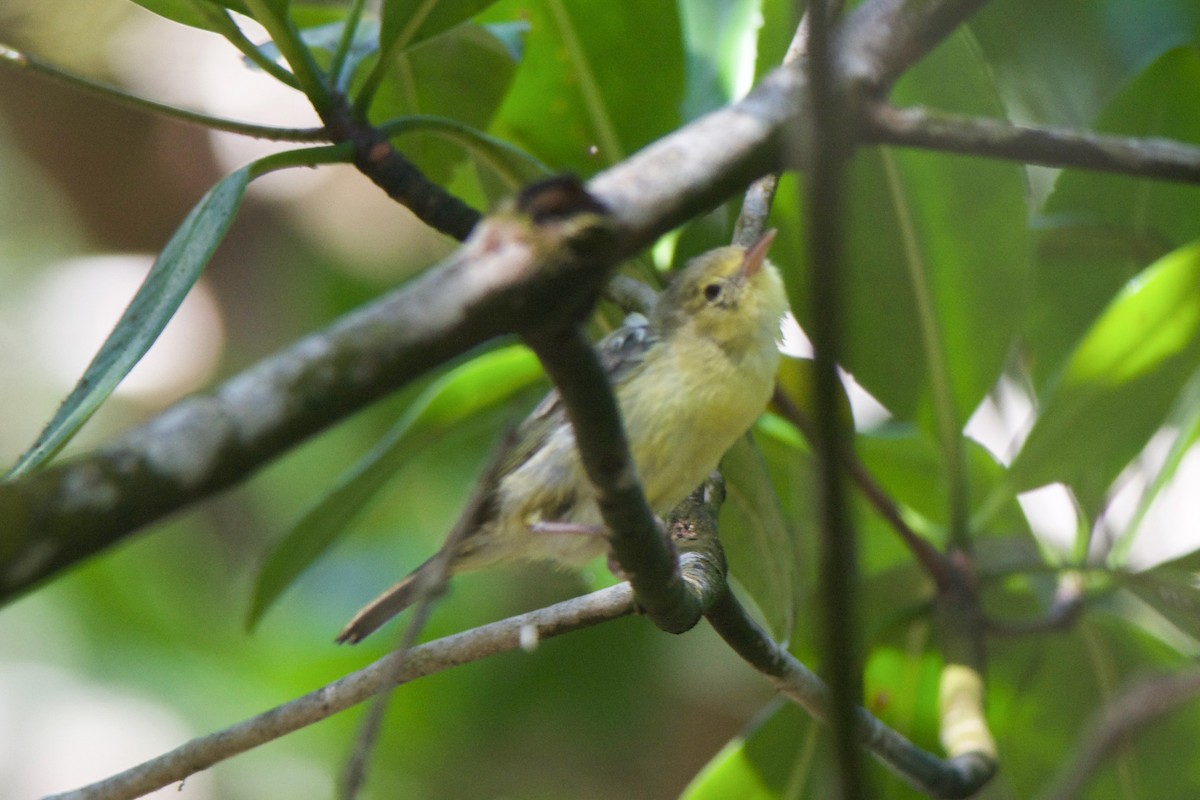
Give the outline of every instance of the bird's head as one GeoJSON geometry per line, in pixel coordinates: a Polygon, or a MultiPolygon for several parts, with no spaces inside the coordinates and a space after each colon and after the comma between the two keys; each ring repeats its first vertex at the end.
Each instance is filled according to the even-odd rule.
{"type": "Polygon", "coordinates": [[[771,229],[749,248],[736,245],[714,249],[692,259],[663,292],[654,310],[654,322],[666,338],[686,330],[688,335],[698,335],[712,340],[727,350],[747,348],[767,337],[773,342],[779,337],[779,323],[787,307],[786,293],[778,270],[765,258],[777,231],[771,229]]]}

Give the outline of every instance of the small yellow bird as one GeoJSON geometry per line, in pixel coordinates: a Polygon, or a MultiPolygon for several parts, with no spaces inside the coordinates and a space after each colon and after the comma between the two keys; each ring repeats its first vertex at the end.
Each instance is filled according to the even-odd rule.
{"type": "MultiPolygon", "coordinates": [[[[614,388],[634,463],[651,510],[664,516],[713,471],[724,454],[762,413],[772,392],[779,361],[780,323],[788,305],[781,276],[765,256],[776,234],[772,229],[749,248],[726,246],[695,257],[663,291],[648,319],[618,328],[597,345],[614,388]]],[[[491,472],[491,484],[477,488],[467,531],[449,540],[442,551],[360,611],[337,637],[339,642],[356,643],[419,598],[444,568],[450,575],[513,560],[550,561],[577,567],[606,551],[603,522],[576,449],[575,437],[556,393],[552,392],[517,429],[491,472]]]]}

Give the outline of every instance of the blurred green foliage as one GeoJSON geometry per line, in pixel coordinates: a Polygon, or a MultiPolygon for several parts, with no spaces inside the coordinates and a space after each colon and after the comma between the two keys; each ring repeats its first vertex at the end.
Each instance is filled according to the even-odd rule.
{"type": "MultiPolygon", "coordinates": [[[[986,611],[1005,620],[1036,618],[1050,606],[1060,570],[1086,572],[1083,619],[1071,629],[989,641],[989,718],[1000,747],[1001,773],[980,798],[1029,798],[1048,784],[1097,710],[1133,678],[1186,665],[1200,650],[1197,519],[1174,520],[1186,535],[1166,545],[1156,504],[1180,493],[1200,429],[1200,284],[1198,192],[1187,185],[889,148],[862,148],[849,169],[846,368],[889,414],[856,434],[858,455],[913,529],[940,546],[946,543],[954,494],[966,497],[986,611]],[[1001,382],[1026,397],[1026,416],[985,447],[968,423],[1001,382]],[[1055,537],[1017,502],[1017,491],[1058,483],[1077,522],[1055,537]]],[[[385,632],[355,649],[333,647],[332,637],[352,611],[436,549],[503,426],[524,414],[540,391],[527,353],[497,348],[452,366],[300,447],[234,492],[176,518],[7,608],[0,618],[1,662],[66,666],[83,686],[119,686],[179,715],[197,733],[223,726],[314,688],[382,654],[394,643],[385,632]],[[248,611],[261,622],[251,637],[242,627],[248,611]]],[[[382,20],[358,19],[358,37],[344,38],[346,3],[290,3],[292,20],[320,66],[345,58],[345,89],[428,175],[483,210],[544,167],[589,176],[703,113],[779,61],[796,25],[794,4],[772,0],[583,3],[577,0],[384,0],[382,20]]],[[[790,798],[826,796],[826,741],[802,711],[768,699],[768,685],[703,629],[675,639],[630,618],[419,681],[395,693],[363,797],[790,798]]],[[[0,352],[9,375],[38,375],[18,343],[20,297],[66,252],[155,248],[188,286],[205,263],[228,326],[227,374],[406,278],[449,246],[426,239],[394,208],[383,219],[404,232],[394,244],[369,226],[354,235],[384,241],[367,271],[303,220],[330,210],[330,183],[284,202],[242,191],[246,171],[225,179],[211,160],[186,160],[211,145],[161,123],[161,145],[130,155],[116,131],[146,118],[26,77],[0,76],[0,152],[11,166],[0,186],[0,352]],[[236,202],[196,206],[211,218],[201,232],[159,221],[151,233],[131,234],[127,219],[155,219],[146,206],[164,204],[177,225],[209,185],[236,186],[236,202]],[[98,202],[79,166],[121,158],[130,179],[106,194],[107,214],[83,214],[98,202]]],[[[1017,1],[991,4],[898,83],[893,101],[1034,124],[1066,124],[1120,134],[1200,141],[1200,9],[1186,0],[1017,1]]],[[[725,462],[730,492],[722,529],[737,587],[799,658],[816,665],[815,526],[810,449],[790,424],[769,415],[725,462]]],[[[929,613],[934,590],[881,518],[858,496],[867,707],[925,748],[937,751],[936,683],[941,662],[929,613]]],[[[213,798],[330,795],[362,714],[357,709],[213,769],[213,798]]],[[[1200,792],[1200,768],[1188,754],[1200,731],[1197,709],[1186,706],[1123,746],[1091,785],[1095,797],[1186,797],[1200,792]]],[[[432,638],[560,599],[613,580],[599,562],[579,575],[517,568],[458,578],[425,631],[432,638]]],[[[771,222],[781,229],[772,257],[785,270],[798,319],[808,319],[801,176],[783,179],[771,222]]],[[[22,406],[0,431],[0,458],[14,460],[53,406],[52,392],[14,379],[0,398],[22,406]]],[[[114,395],[83,432],[88,445],[156,411],[114,395]]],[[[37,3],[2,35],[52,58],[73,44],[59,29],[39,36],[37,3]]],[[[681,230],[677,250],[684,256],[727,238],[728,207],[681,230]]],[[[138,0],[138,5],[184,25],[219,31],[198,2],[138,0]]],[[[902,781],[871,763],[874,798],[917,797],[902,781]]]]}

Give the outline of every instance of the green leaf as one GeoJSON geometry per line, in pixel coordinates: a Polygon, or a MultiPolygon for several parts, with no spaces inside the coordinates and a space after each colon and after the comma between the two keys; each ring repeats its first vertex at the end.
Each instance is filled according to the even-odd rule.
{"type": "Polygon", "coordinates": [[[979,40],[1010,113],[1021,122],[1089,127],[1120,85],[1169,48],[1192,42],[1200,19],[1200,9],[1193,0],[1157,0],[1152,4],[1066,0],[1049,4],[1039,0],[1014,0],[1001,4],[989,4],[971,19],[970,28],[979,40]]]}
{"type": "MultiPolygon", "coordinates": [[[[300,39],[309,49],[321,51],[331,56],[339,46],[347,23],[342,19],[327,19],[332,15],[328,9],[319,9],[321,15],[310,25],[302,25],[300,31],[300,39]]],[[[372,19],[358,20],[350,46],[346,63],[346,70],[352,72],[364,61],[379,52],[378,37],[380,24],[372,19]]],[[[267,41],[257,48],[269,61],[276,61],[281,55],[279,48],[273,41],[267,41]]]]}
{"type": "Polygon", "coordinates": [[[761,19],[762,0],[678,0],[686,62],[686,89],[682,106],[684,120],[692,120],[741,96],[748,90],[755,75],[757,40],[761,19]]]}
{"type": "Polygon", "coordinates": [[[1094,324],[1072,354],[1062,378],[1050,396],[1010,470],[1017,490],[1029,489],[1059,480],[1075,488],[1085,509],[1091,512],[1109,484],[1158,428],[1184,386],[1200,366],[1200,244],[1194,244],[1162,258],[1124,288],[1094,324]]]}
{"type": "MultiPolygon", "coordinates": [[[[844,290],[847,304],[842,362],[860,383],[902,421],[937,419],[941,443],[949,446],[949,427],[960,428],[996,381],[1012,349],[1019,327],[1028,277],[1028,239],[1025,191],[1020,168],[1000,162],[884,148],[862,149],[850,164],[847,193],[850,202],[844,290]]],[[[897,86],[893,99],[904,104],[922,103],[982,115],[995,115],[1001,111],[990,78],[966,34],[959,33],[947,40],[897,86]]],[[[791,304],[803,323],[809,321],[810,309],[804,281],[799,281],[791,304]]]]}
{"type": "MultiPolygon", "coordinates": [[[[948,488],[939,475],[940,460],[937,447],[929,435],[911,426],[893,424],[856,436],[855,452],[887,496],[899,505],[910,526],[940,545],[950,522],[948,488]]],[[[965,436],[960,444],[965,454],[968,483],[972,488],[970,513],[975,516],[986,507],[989,512],[984,533],[996,535],[1029,534],[1027,520],[1010,491],[1003,502],[991,500],[992,492],[1003,487],[1008,473],[983,446],[965,436]]]]}
{"type": "MultiPolygon", "coordinates": [[[[1184,489],[1176,480],[1176,476],[1186,457],[1200,440],[1200,373],[1197,373],[1179,395],[1175,408],[1168,416],[1162,432],[1167,433],[1173,438],[1161,465],[1142,493],[1136,510],[1128,525],[1109,553],[1107,561],[1110,566],[1117,568],[1123,567],[1155,502],[1169,490],[1178,492],[1184,489]]],[[[1194,547],[1200,548],[1200,541],[1193,540],[1194,547]]]]}
{"type": "Polygon", "coordinates": [[[541,373],[537,360],[525,347],[510,346],[478,356],[435,381],[411,405],[400,420],[373,449],[339,479],[336,485],[313,505],[271,551],[257,577],[252,602],[247,617],[247,628],[253,628],[283,591],[345,533],[349,525],[401,467],[419,450],[437,441],[448,430],[483,411],[498,406],[532,384],[541,373]]]}
{"type": "Polygon", "coordinates": [[[795,505],[810,506],[807,488],[811,484],[808,473],[809,463],[804,450],[779,444],[769,436],[761,436],[761,449],[748,437],[741,437],[723,458],[720,467],[726,483],[727,501],[721,513],[721,540],[728,557],[731,577],[751,596],[775,637],[786,640],[791,634],[796,620],[798,565],[803,562],[797,549],[805,539],[794,534],[793,516],[785,516],[780,500],[802,492],[805,498],[795,505]],[[767,452],[771,454],[771,470],[767,468],[767,452]]]}
{"type": "Polygon", "coordinates": [[[731,741],[696,776],[681,795],[681,800],[725,800],[730,797],[745,800],[774,800],[808,796],[802,792],[822,771],[814,766],[821,763],[817,758],[819,725],[795,704],[785,702],[780,704],[745,736],[731,741]]]}
{"type": "MultiPolygon", "coordinates": [[[[1036,385],[1043,387],[1055,379],[1076,343],[1120,288],[1150,262],[1200,237],[1200,198],[1192,187],[1170,182],[1081,171],[1063,171],[1047,201],[1041,221],[1031,314],[1027,329],[1036,385]]],[[[1200,110],[1193,101],[1200,92],[1200,53],[1191,47],[1169,50],[1122,90],[1095,123],[1099,130],[1128,136],[1161,137],[1187,142],[1200,141],[1200,110]]]]}
{"type": "Polygon", "coordinates": [[[602,3],[569,3],[562,0],[506,0],[484,14],[486,22],[522,18],[530,24],[524,58],[492,131],[526,150],[557,171],[570,170],[587,177],[679,126],[684,81],[679,17],[674,3],[613,0],[602,3]]]}
{"type": "Polygon", "coordinates": [[[228,229],[239,207],[252,173],[252,165],[232,173],[213,186],[189,213],[160,254],[143,283],[75,387],[31,447],[8,473],[10,478],[32,471],[50,459],[68,442],[152,345],[195,283],[228,229]]]}
{"type": "Polygon", "coordinates": [[[474,17],[478,13],[496,2],[496,0],[385,0],[382,10],[380,37],[380,48],[386,53],[405,50],[474,17]]]}
{"type": "MultiPolygon", "coordinates": [[[[488,129],[514,79],[517,68],[506,45],[482,25],[467,24],[456,27],[397,55],[381,84],[372,107],[372,116],[380,121],[415,115],[439,116],[480,131],[488,129]]],[[[420,129],[415,125],[398,145],[399,149],[433,181],[443,184],[449,182],[455,168],[467,159],[468,152],[461,137],[447,130],[420,129]]],[[[499,168],[514,168],[510,152],[498,160],[499,168]]],[[[502,148],[483,148],[493,156],[502,148]]],[[[480,135],[474,137],[476,144],[484,138],[480,135]]]]}
{"type": "Polygon", "coordinates": [[[1116,573],[1115,580],[1153,608],[1178,629],[1200,643],[1200,583],[1195,569],[1186,569],[1174,563],[1168,563],[1140,573],[1116,573]]]}
{"type": "Polygon", "coordinates": [[[139,5],[159,15],[188,26],[209,30],[216,30],[199,7],[207,5],[215,10],[230,9],[249,16],[249,12],[240,0],[133,0],[139,5]]]}

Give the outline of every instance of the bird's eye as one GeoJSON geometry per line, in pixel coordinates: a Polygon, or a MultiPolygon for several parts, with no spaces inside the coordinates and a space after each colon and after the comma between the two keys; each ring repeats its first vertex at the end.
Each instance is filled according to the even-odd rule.
{"type": "Polygon", "coordinates": [[[710,283],[704,287],[703,293],[706,299],[710,302],[714,301],[721,295],[722,289],[722,285],[718,283],[710,283]]]}

